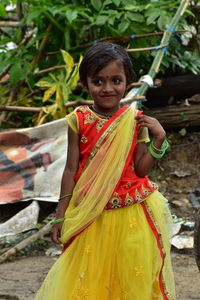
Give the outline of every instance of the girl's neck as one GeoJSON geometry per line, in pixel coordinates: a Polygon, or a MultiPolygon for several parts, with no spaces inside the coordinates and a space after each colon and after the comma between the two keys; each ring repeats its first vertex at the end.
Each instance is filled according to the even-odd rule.
{"type": "Polygon", "coordinates": [[[103,110],[95,106],[95,105],[95,104],[91,106],[93,107],[91,107],[93,111],[99,115],[105,117],[103,118],[108,118],[112,117],[115,113],[117,110],[118,112],[119,106],[113,109],[107,110],[103,110]]]}

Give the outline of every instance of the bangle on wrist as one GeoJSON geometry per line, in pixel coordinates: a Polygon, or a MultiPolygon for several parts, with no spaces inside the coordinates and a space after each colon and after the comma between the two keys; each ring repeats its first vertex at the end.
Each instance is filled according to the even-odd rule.
{"type": "Polygon", "coordinates": [[[151,143],[152,143],[152,148],[158,152],[162,152],[167,150],[169,148],[169,144],[166,138],[165,140],[164,140],[160,148],[157,148],[154,144],[154,138],[151,143]]]}
{"type": "Polygon", "coordinates": [[[71,193],[64,195],[59,198],[58,201],[59,201],[66,197],[72,196],[72,193],[71,193]]]}
{"type": "Polygon", "coordinates": [[[59,223],[65,220],[65,218],[61,218],[50,222],[51,225],[59,223]]]}
{"type": "Polygon", "coordinates": [[[162,148],[159,148],[155,147],[153,142],[155,141],[153,139],[148,148],[148,149],[150,153],[154,158],[158,159],[163,157],[166,151],[169,147],[169,144],[167,140],[165,139],[161,147],[162,148]]]}

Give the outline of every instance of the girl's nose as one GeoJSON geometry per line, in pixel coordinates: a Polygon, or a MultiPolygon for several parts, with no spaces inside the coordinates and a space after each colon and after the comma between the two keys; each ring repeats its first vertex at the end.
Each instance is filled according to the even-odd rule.
{"type": "Polygon", "coordinates": [[[112,92],[113,90],[113,86],[111,82],[105,82],[104,86],[103,87],[103,91],[109,93],[107,92],[112,92]]]}

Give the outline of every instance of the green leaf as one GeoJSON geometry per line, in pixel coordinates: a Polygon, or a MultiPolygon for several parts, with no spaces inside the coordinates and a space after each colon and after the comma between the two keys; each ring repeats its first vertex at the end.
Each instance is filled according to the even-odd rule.
{"type": "Polygon", "coordinates": [[[134,12],[139,11],[143,11],[145,7],[144,5],[138,5],[128,4],[124,6],[124,9],[130,11],[134,12]]]}
{"type": "Polygon", "coordinates": [[[65,62],[67,66],[67,70],[68,74],[70,74],[74,66],[74,61],[72,56],[67,52],[63,50],[61,50],[62,55],[65,62]]]}
{"type": "Polygon", "coordinates": [[[50,82],[45,80],[41,80],[35,84],[37,86],[43,88],[48,87],[48,88],[52,87],[52,84],[54,84],[50,82]]]}
{"type": "Polygon", "coordinates": [[[36,9],[35,7],[35,10],[33,10],[28,14],[25,16],[25,19],[27,23],[29,23],[34,20],[38,18],[44,11],[44,9],[42,8],[38,8],[36,9]]]}
{"type": "Polygon", "coordinates": [[[77,84],[78,84],[79,76],[79,68],[83,58],[82,54],[79,59],[78,65],[75,67],[73,72],[68,82],[71,88],[71,90],[76,88],[77,84]]]}
{"type": "Polygon", "coordinates": [[[147,13],[146,11],[145,15],[147,18],[147,25],[148,25],[155,21],[160,15],[161,11],[157,9],[150,9],[152,10],[147,10],[147,13]]]}
{"type": "Polygon", "coordinates": [[[92,5],[95,9],[95,10],[99,11],[101,9],[102,5],[102,1],[100,0],[90,0],[92,5]]]}
{"type": "Polygon", "coordinates": [[[107,5],[112,4],[112,0],[105,0],[103,3],[103,7],[105,7],[107,5]]]}
{"type": "Polygon", "coordinates": [[[1,17],[5,18],[7,15],[7,13],[3,4],[0,3],[0,17],[1,17]]]}
{"type": "Polygon", "coordinates": [[[66,11],[66,16],[69,22],[71,23],[76,19],[78,14],[77,15],[77,11],[69,9],[70,10],[66,11]]]}
{"type": "Polygon", "coordinates": [[[110,9],[106,9],[108,10],[102,10],[101,13],[105,15],[106,14],[107,15],[108,13],[109,17],[111,16],[114,16],[115,14],[115,16],[119,14],[120,13],[116,10],[110,9]]]}
{"type": "Polygon", "coordinates": [[[25,75],[24,71],[21,66],[20,62],[18,62],[14,64],[11,68],[9,73],[10,75],[10,80],[11,84],[13,84],[20,81],[21,80],[25,78],[26,74],[25,75]]]}
{"type": "Polygon", "coordinates": [[[51,97],[56,91],[56,87],[54,84],[52,87],[45,91],[43,98],[43,102],[45,102],[51,98],[51,97]]]}
{"type": "Polygon", "coordinates": [[[148,3],[145,7],[145,11],[146,10],[152,9],[153,6],[152,3],[148,3]]]}
{"type": "Polygon", "coordinates": [[[7,45],[7,43],[12,41],[12,39],[8,37],[4,37],[6,38],[2,38],[0,41],[0,45],[4,45],[4,47],[6,43],[7,45]]]}
{"type": "Polygon", "coordinates": [[[131,0],[122,0],[122,2],[124,5],[128,5],[131,4],[136,5],[137,3],[137,1],[131,0]]]}
{"type": "Polygon", "coordinates": [[[118,30],[123,33],[128,27],[130,24],[129,22],[125,21],[121,22],[118,26],[118,30]]]}
{"type": "Polygon", "coordinates": [[[114,4],[118,7],[121,1],[122,0],[113,0],[114,4]]]}
{"type": "MultiPolygon", "coordinates": [[[[84,12],[79,12],[79,15],[85,17],[91,24],[95,21],[94,20],[93,16],[91,16],[87,14],[84,12]]],[[[84,18],[83,19],[84,21],[84,18]]]]}
{"type": "Polygon", "coordinates": [[[142,14],[129,12],[128,11],[127,16],[131,21],[135,21],[140,23],[144,22],[144,16],[142,14]]]}
{"type": "Polygon", "coordinates": [[[167,68],[169,67],[169,61],[165,59],[163,59],[162,64],[163,65],[167,68]]]}
{"type": "Polygon", "coordinates": [[[97,25],[104,25],[109,18],[108,17],[108,16],[99,15],[96,20],[95,23],[97,25]]]}
{"type": "Polygon", "coordinates": [[[160,30],[165,30],[166,26],[166,25],[170,23],[170,19],[168,15],[164,13],[165,14],[161,14],[158,20],[158,23],[157,23],[160,30]]]}
{"type": "Polygon", "coordinates": [[[113,26],[115,22],[115,18],[111,17],[108,19],[108,24],[113,26]]]}
{"type": "Polygon", "coordinates": [[[0,59],[0,72],[1,72],[9,66],[9,64],[5,59],[4,61],[0,59]]]}
{"type": "Polygon", "coordinates": [[[195,14],[191,11],[188,9],[186,9],[185,13],[188,14],[188,15],[193,17],[196,18],[195,14]]]}

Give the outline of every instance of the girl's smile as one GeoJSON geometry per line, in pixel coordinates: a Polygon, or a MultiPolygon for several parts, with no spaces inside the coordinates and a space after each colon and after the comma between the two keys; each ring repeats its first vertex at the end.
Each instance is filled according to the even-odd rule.
{"type": "Polygon", "coordinates": [[[113,113],[118,110],[120,101],[123,97],[126,90],[126,83],[127,83],[123,65],[120,60],[115,60],[109,64],[99,72],[92,77],[87,77],[87,90],[91,95],[94,101],[94,106],[96,110],[102,113],[113,113]]]}

